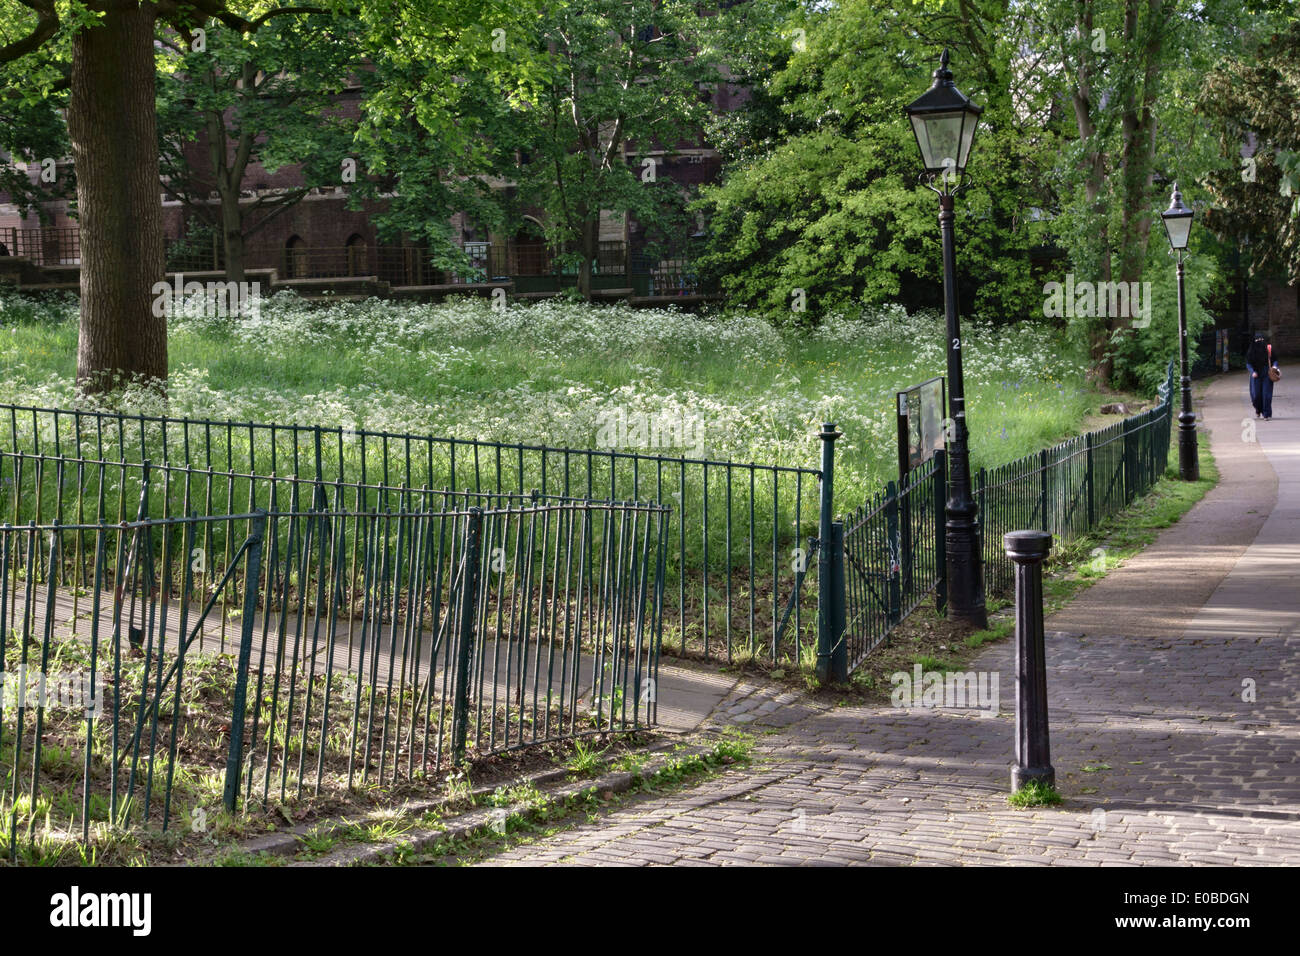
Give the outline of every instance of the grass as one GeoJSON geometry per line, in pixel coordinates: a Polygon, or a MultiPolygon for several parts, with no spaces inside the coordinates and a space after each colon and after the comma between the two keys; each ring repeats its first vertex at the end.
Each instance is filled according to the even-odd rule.
{"type": "MultiPolygon", "coordinates": [[[[730,729],[704,751],[671,756],[650,773],[643,772],[652,755],[631,750],[608,763],[608,770],[633,772],[630,789],[620,793],[589,788],[563,795],[544,792],[531,783],[506,784],[475,797],[416,814],[399,807],[377,819],[323,823],[298,836],[299,849],[292,859],[310,862],[345,848],[382,844],[392,848],[385,861],[386,865],[465,865],[584,823],[595,822],[601,814],[649,795],[660,795],[693,786],[730,769],[749,765],[753,743],[751,735],[730,729]],[[494,809],[490,819],[464,833],[444,838],[419,851],[401,837],[417,829],[444,831],[451,816],[478,808],[494,809]]],[[[284,866],[291,858],[269,853],[251,853],[235,843],[219,848],[207,862],[212,865],[284,866]]]]}
{"type": "MultiPolygon", "coordinates": [[[[896,390],[945,372],[945,336],[940,317],[887,308],[856,318],[831,318],[815,331],[781,330],[763,318],[551,302],[494,311],[484,300],[466,299],[435,305],[372,301],[316,306],[284,293],[264,302],[259,316],[233,319],[170,317],[168,400],[140,388],[112,397],[117,410],[232,421],[312,425],[343,430],[323,437],[322,474],[403,482],[408,461],[414,486],[467,487],[660,500],[672,506],[666,537],[664,650],[684,656],[760,656],[794,585],[793,557],[816,531],[818,484],[814,476],[672,462],[694,456],[782,466],[817,467],[819,423],[833,420],[844,434],[836,443],[836,509],[847,513],[877,492],[896,471],[896,390]],[[670,457],[667,463],[460,447],[454,468],[447,443],[406,454],[404,442],[358,444],[355,429],[585,449],[634,451],[670,457]]],[[[1084,384],[1086,361],[1049,325],[1031,322],[996,327],[970,322],[963,338],[965,387],[972,408],[972,464],[987,467],[1021,457],[1071,434],[1107,398],[1084,384]]],[[[176,462],[183,448],[200,470],[187,477],[190,499],[216,515],[272,506],[269,481],[205,477],[204,468],[233,462],[246,471],[312,474],[317,458],[291,433],[258,431],[254,456],[247,429],[197,428],[183,438],[172,427],[165,451],[158,426],[128,428],[120,439],[111,426],[95,431],[94,458],[176,462]]],[[[29,300],[0,291],[0,401],[62,408],[75,404],[76,299],[29,300]]],[[[111,469],[65,495],[52,469],[26,468],[19,484],[0,485],[0,510],[16,524],[56,516],[68,524],[95,510],[97,491],[104,490],[110,507],[139,499],[134,477],[111,469]]],[[[0,418],[23,448],[55,446],[52,425],[0,418]]],[[[811,640],[813,614],[802,613],[779,655],[811,640]]],[[[231,531],[217,522],[207,533],[209,549],[227,547],[231,531]]],[[[155,517],[178,506],[163,493],[149,499],[155,517]]],[[[800,610],[812,611],[811,589],[805,587],[800,610]]],[[[347,492],[346,506],[362,509],[347,492]]]]}
{"type": "Polygon", "coordinates": [[[995,624],[987,629],[977,630],[963,639],[963,644],[972,650],[977,649],[984,644],[1000,640],[1010,635],[1014,630],[1014,621],[1006,620],[995,624]]]}
{"type": "Polygon", "coordinates": [[[579,776],[590,774],[601,765],[602,758],[609,748],[599,750],[580,740],[574,744],[574,755],[566,765],[572,774],[579,776]]]}
{"type": "Polygon", "coordinates": [[[1013,807],[1022,808],[1059,805],[1063,802],[1063,798],[1054,786],[1037,781],[1031,781],[1007,797],[1008,801],[1013,807]]]}
{"type": "Polygon", "coordinates": [[[733,768],[747,765],[751,758],[752,740],[748,735],[733,732],[703,752],[673,757],[650,774],[642,774],[640,766],[632,768],[635,778],[631,789],[623,793],[588,791],[557,798],[534,791],[523,795],[523,800],[510,803],[511,812],[464,836],[444,838],[418,853],[399,845],[388,861],[396,865],[468,865],[514,847],[548,837],[577,825],[599,821],[600,814],[649,795],[660,795],[695,785],[733,768]]]}
{"type": "MultiPolygon", "coordinates": [[[[837,480],[844,492],[864,496],[895,471],[895,390],[945,372],[944,334],[940,317],[887,308],[861,319],[833,319],[814,333],[776,330],[765,320],[745,315],[695,316],[675,311],[551,302],[494,312],[484,300],[466,299],[435,306],[372,301],[315,306],[286,293],[265,301],[259,318],[169,318],[170,413],[233,420],[312,424],[588,448],[618,445],[676,456],[704,450],[719,458],[816,467],[818,453],[813,434],[821,421],[835,421],[846,435],[837,444],[837,480]],[[601,414],[620,409],[634,426],[638,415],[674,415],[688,426],[667,445],[634,429],[602,429],[601,414]]],[[[976,468],[1013,460],[1072,433],[1101,398],[1084,385],[1085,362],[1050,326],[1028,322],[997,328],[970,322],[963,343],[967,404],[982,411],[972,419],[971,447],[976,468]]],[[[76,299],[29,300],[0,290],[0,367],[5,371],[2,401],[66,406],[75,401],[76,299]]],[[[137,393],[123,400],[133,410],[150,400],[137,393]]]]}

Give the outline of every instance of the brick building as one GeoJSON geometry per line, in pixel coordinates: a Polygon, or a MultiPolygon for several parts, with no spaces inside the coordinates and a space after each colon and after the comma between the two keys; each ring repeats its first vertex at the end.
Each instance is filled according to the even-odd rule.
{"type": "MultiPolygon", "coordinates": [[[[412,239],[382,242],[374,221],[385,202],[368,202],[356,210],[348,208],[347,185],[314,189],[246,239],[245,266],[250,273],[271,273],[272,285],[295,287],[305,294],[325,290],[383,294],[394,289],[438,291],[440,286],[506,286],[525,297],[553,294],[577,279],[558,267],[540,234],[546,211],[525,202],[523,222],[510,234],[485,230],[461,213],[450,218],[453,238],[470,259],[471,269],[452,273],[433,267],[428,250],[412,239]],[[374,281],[341,289],[340,279],[374,281]]],[[[44,203],[45,223],[35,214],[25,215],[0,192],[0,279],[8,275],[24,284],[74,285],[81,254],[76,225],[66,201],[44,203]]],[[[608,293],[650,297],[692,295],[697,292],[688,260],[680,259],[650,261],[644,256],[645,230],[631,217],[611,209],[602,213],[599,253],[592,285],[608,293]]],[[[167,271],[192,273],[224,270],[224,254],[215,229],[203,229],[205,219],[163,187],[160,194],[168,252],[167,271]]],[[[627,162],[638,165],[647,154],[656,157],[658,175],[690,188],[716,179],[722,162],[714,149],[700,142],[681,142],[674,149],[624,154],[627,162]]],[[[304,187],[301,168],[293,164],[270,172],[255,160],[248,165],[241,186],[241,204],[304,187]]],[[[206,131],[184,147],[187,164],[201,176],[210,166],[206,131]]],[[[733,110],[748,94],[722,83],[711,94],[715,109],[733,110]]],[[[355,86],[338,95],[335,106],[341,116],[356,118],[360,113],[361,88],[355,86]]],[[[214,208],[220,204],[215,191],[208,200],[214,208]]],[[[35,180],[40,170],[34,166],[27,173],[35,180]]],[[[496,188],[515,188],[501,181],[496,188]]]]}

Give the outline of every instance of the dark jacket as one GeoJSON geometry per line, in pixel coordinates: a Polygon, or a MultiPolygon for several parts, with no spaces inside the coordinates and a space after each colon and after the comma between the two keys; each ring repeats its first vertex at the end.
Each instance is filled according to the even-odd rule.
{"type": "Polygon", "coordinates": [[[1268,342],[1257,340],[1252,342],[1246,354],[1246,361],[1252,370],[1262,377],[1267,376],[1267,370],[1270,364],[1268,353],[1268,342]]]}

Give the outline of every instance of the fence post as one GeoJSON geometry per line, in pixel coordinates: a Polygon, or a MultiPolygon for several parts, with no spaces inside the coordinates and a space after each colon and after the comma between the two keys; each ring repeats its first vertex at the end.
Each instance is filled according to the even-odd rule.
{"type": "Polygon", "coordinates": [[[457,666],[453,715],[452,743],[453,765],[463,764],[468,730],[470,668],[478,607],[479,569],[482,509],[474,506],[469,512],[464,550],[464,566],[462,587],[460,631],[457,652],[457,666]]]}
{"type": "Polygon", "coordinates": [[[1050,762],[1050,749],[1045,666],[1042,581],[1042,565],[1050,550],[1052,538],[1046,531],[1021,530],[1005,533],[1004,538],[1005,553],[1015,563],[1016,694],[1016,714],[1015,763],[1011,769],[1011,785],[1013,793],[1032,781],[1054,787],[1054,769],[1050,762]]]}
{"type": "MultiPolygon", "coordinates": [[[[987,568],[989,564],[984,549],[985,534],[989,525],[989,507],[987,499],[987,469],[981,466],[976,473],[976,490],[974,496],[977,506],[976,552],[981,564],[985,566],[985,583],[981,585],[981,595],[987,586],[988,572],[987,568]]],[[[992,532],[996,535],[996,529],[992,532]]]]}
{"type": "Polygon", "coordinates": [[[1153,458],[1151,451],[1151,439],[1150,430],[1147,426],[1148,415],[1142,414],[1143,421],[1139,431],[1140,467],[1140,488],[1142,494],[1146,494],[1150,489],[1152,483],[1151,476],[1151,462],[1153,458]]]}
{"type": "Polygon", "coordinates": [[[1095,500],[1094,461],[1094,433],[1090,431],[1085,434],[1085,445],[1086,449],[1085,462],[1085,483],[1087,503],[1087,526],[1089,530],[1096,525],[1095,500]]]}
{"type": "Polygon", "coordinates": [[[262,560],[263,541],[266,523],[266,513],[258,510],[252,520],[248,550],[246,556],[246,566],[243,613],[242,612],[240,647],[232,705],[229,746],[224,789],[224,807],[229,812],[234,812],[239,789],[249,668],[262,560]]]}
{"type": "MultiPolygon", "coordinates": [[[[832,657],[837,645],[837,638],[844,636],[834,634],[834,611],[837,600],[842,607],[844,600],[842,585],[837,595],[833,580],[836,554],[833,544],[833,496],[834,442],[841,434],[833,423],[824,423],[818,435],[822,443],[819,513],[817,677],[824,682],[832,680],[832,657]]],[[[843,536],[841,527],[839,560],[842,565],[843,536]]],[[[839,580],[843,582],[842,567],[839,580]]]]}
{"type": "Polygon", "coordinates": [[[885,507],[887,542],[889,557],[888,599],[887,620],[890,627],[899,623],[902,615],[901,572],[902,556],[899,529],[899,490],[893,481],[887,482],[885,507]]]}
{"type": "Polygon", "coordinates": [[[936,451],[936,467],[934,479],[933,500],[936,565],[936,613],[943,613],[946,607],[947,595],[945,514],[947,478],[946,450],[941,449],[936,451]]]}
{"type": "Polygon", "coordinates": [[[832,555],[830,566],[830,591],[831,603],[829,614],[830,652],[828,662],[828,679],[834,683],[846,683],[848,679],[848,653],[846,627],[846,583],[844,537],[844,526],[842,522],[832,522],[829,551],[832,555]]]}
{"type": "Polygon", "coordinates": [[[1048,453],[1048,449],[1042,449],[1039,454],[1040,486],[1040,498],[1039,513],[1042,528],[1051,530],[1052,524],[1049,508],[1048,453]]]}
{"type": "Polygon", "coordinates": [[[1126,503],[1131,503],[1137,497],[1135,457],[1134,451],[1133,432],[1131,426],[1131,418],[1124,418],[1122,428],[1124,439],[1124,460],[1123,464],[1125,480],[1125,497],[1126,503]]]}
{"type": "Polygon", "coordinates": [[[898,540],[898,561],[901,567],[901,589],[904,596],[914,593],[913,566],[913,553],[915,545],[913,538],[914,520],[914,513],[912,505],[912,491],[919,484],[919,480],[914,476],[920,473],[921,467],[914,472],[909,472],[900,485],[900,496],[898,514],[900,529],[898,540]]]}

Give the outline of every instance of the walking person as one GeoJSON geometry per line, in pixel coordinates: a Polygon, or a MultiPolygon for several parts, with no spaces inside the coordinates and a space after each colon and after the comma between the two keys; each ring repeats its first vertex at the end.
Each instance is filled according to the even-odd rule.
{"type": "Polygon", "coordinates": [[[1266,421],[1272,419],[1272,399],[1274,382],[1280,379],[1280,370],[1263,333],[1257,332],[1246,354],[1246,361],[1250,376],[1250,396],[1257,418],[1261,417],[1266,421]]]}

